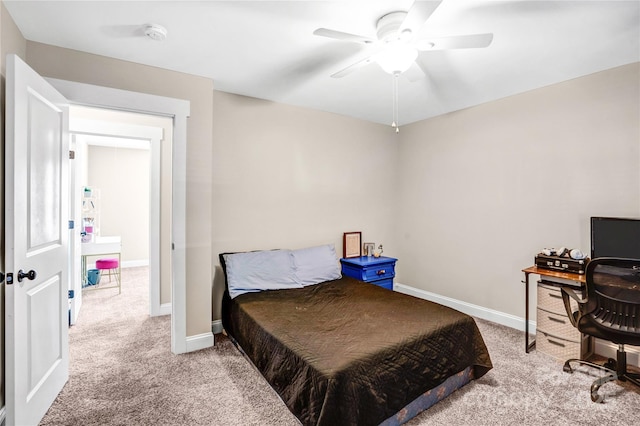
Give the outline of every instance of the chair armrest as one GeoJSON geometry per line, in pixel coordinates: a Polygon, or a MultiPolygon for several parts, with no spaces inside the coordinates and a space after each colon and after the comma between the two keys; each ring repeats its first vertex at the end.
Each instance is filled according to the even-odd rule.
{"type": "Polygon", "coordinates": [[[574,299],[578,304],[580,306],[586,301],[580,297],[573,288],[565,286],[561,288],[561,292],[565,309],[572,325],[577,328],[577,322],[575,317],[574,312],[571,307],[570,298],[574,299]]]}

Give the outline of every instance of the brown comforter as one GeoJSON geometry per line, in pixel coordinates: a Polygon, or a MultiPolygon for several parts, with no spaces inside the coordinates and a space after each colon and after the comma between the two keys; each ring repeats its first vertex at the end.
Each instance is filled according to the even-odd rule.
{"type": "Polygon", "coordinates": [[[489,354],[473,318],[447,307],[345,277],[341,279],[299,289],[267,291],[244,294],[232,300],[225,296],[223,312],[223,325],[291,410],[304,425],[376,425],[393,415],[424,392],[442,383],[450,376],[472,365],[477,379],[492,368],[489,354]]]}

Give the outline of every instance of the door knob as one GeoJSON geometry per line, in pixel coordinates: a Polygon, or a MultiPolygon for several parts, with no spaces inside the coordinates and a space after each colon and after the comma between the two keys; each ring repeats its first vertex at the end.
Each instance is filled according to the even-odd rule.
{"type": "Polygon", "coordinates": [[[4,282],[5,274],[2,272],[0,272],[0,283],[4,282]]]}
{"type": "Polygon", "coordinates": [[[36,277],[36,272],[35,270],[31,270],[25,273],[23,270],[19,270],[19,271],[17,276],[18,282],[22,282],[25,277],[29,280],[34,280],[36,277]]]}

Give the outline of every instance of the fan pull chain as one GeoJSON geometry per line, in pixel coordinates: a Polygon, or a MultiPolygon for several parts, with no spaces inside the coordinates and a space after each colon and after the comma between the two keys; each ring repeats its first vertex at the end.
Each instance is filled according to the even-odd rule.
{"type": "Polygon", "coordinates": [[[392,122],[391,124],[392,128],[395,128],[395,132],[399,134],[398,115],[398,80],[399,72],[392,73],[392,122]]]}

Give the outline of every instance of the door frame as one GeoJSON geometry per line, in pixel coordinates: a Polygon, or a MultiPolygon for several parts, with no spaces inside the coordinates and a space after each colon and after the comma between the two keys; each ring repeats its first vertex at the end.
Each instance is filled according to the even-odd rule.
{"type": "MultiPolygon", "coordinates": [[[[51,78],[45,79],[51,84],[73,104],[171,117],[173,122],[172,171],[172,245],[171,318],[171,351],[177,355],[201,348],[188,348],[186,330],[186,165],[187,119],[190,113],[190,101],[166,97],[51,78]]],[[[211,338],[213,345],[213,334],[211,338]]]]}
{"type": "MultiPolygon", "coordinates": [[[[87,143],[88,136],[109,137],[124,139],[135,139],[149,142],[150,156],[149,211],[149,310],[150,316],[166,315],[171,313],[170,304],[161,305],[160,282],[160,214],[161,206],[160,202],[161,154],[163,135],[163,129],[158,127],[112,122],[94,119],[81,119],[70,116],[69,127],[69,133],[76,138],[75,143],[87,143]]],[[[78,198],[75,208],[79,210],[80,204],[78,182],[74,181],[70,186],[78,198]]],[[[80,262],[80,253],[74,253],[74,260],[80,262]]],[[[72,280],[75,288],[81,287],[81,283],[76,283],[72,280]]],[[[76,223],[80,223],[81,217],[76,217],[76,223]]],[[[76,241],[81,237],[76,235],[76,241]]]]}

